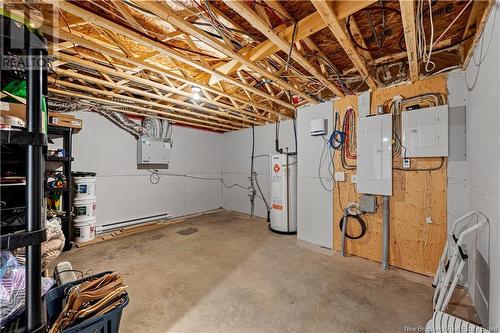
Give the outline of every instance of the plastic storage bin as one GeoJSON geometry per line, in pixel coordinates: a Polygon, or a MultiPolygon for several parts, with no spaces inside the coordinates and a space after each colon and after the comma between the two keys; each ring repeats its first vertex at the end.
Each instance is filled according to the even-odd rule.
{"type": "MultiPolygon", "coordinates": [[[[77,325],[73,326],[62,331],[62,333],[118,333],[123,309],[129,304],[129,298],[126,292],[122,297],[123,301],[121,305],[107,313],[101,316],[85,320],[77,325]]],[[[45,299],[47,314],[47,323],[49,327],[54,323],[61,312],[62,312],[67,294],[71,287],[72,287],[93,278],[98,278],[112,272],[107,271],[78,280],[53,289],[46,294],[45,299]]]]}

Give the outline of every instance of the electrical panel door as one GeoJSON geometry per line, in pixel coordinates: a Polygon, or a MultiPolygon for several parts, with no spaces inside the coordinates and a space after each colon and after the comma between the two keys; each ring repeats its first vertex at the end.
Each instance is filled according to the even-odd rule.
{"type": "Polygon", "coordinates": [[[402,112],[402,137],[403,153],[407,158],[420,157],[444,157],[448,156],[448,105],[439,106],[402,112]]]}
{"type": "Polygon", "coordinates": [[[384,195],[392,195],[392,114],[365,117],[358,119],[357,140],[357,191],[360,193],[384,195]]]}

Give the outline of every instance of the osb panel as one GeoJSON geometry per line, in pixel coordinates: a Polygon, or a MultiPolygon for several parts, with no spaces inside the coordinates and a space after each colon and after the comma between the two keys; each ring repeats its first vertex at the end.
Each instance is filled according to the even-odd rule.
{"type": "Polygon", "coordinates": [[[337,68],[341,72],[345,70],[353,67],[353,65],[349,58],[343,49],[337,41],[328,27],[323,29],[311,36],[311,38],[314,42],[332,62],[337,68]]]}
{"type": "MultiPolygon", "coordinates": [[[[383,30],[383,24],[385,19],[385,33],[386,35],[382,50],[380,52],[376,51],[370,51],[371,56],[375,58],[401,51],[398,45],[400,37],[403,35],[403,29],[398,1],[383,1],[384,7],[397,10],[397,12],[387,10],[383,12],[374,10],[366,11],[362,10],[353,15],[350,21],[352,25],[355,20],[363,36],[365,42],[369,48],[377,48],[377,40],[381,43],[381,38],[383,30]],[[373,29],[377,34],[377,39],[376,39],[373,34],[373,29]],[[370,25],[370,17],[373,27],[370,25]]],[[[372,8],[376,8],[381,6],[377,3],[369,7],[372,8]]],[[[357,43],[361,43],[358,39],[357,43]]]]}
{"type": "MultiPolygon", "coordinates": [[[[436,3],[433,7],[433,12],[435,35],[435,39],[442,34],[445,30],[467,5],[468,1],[455,1],[449,0],[445,1],[441,0],[436,3]]],[[[444,38],[452,38],[452,43],[455,43],[461,40],[463,35],[468,18],[472,9],[472,5],[469,5],[463,12],[462,14],[446,33],[444,38]]],[[[426,31],[430,31],[430,19],[427,11],[424,24],[426,31]]]]}
{"type": "MultiPolygon", "coordinates": [[[[402,22],[400,14],[390,11],[386,11],[385,20],[387,36],[383,49],[380,52],[376,51],[370,51],[372,57],[384,56],[405,50],[402,22]]],[[[434,32],[434,41],[438,38],[468,3],[465,1],[440,0],[432,4],[434,32]]],[[[383,17],[382,12],[370,11],[359,11],[351,17],[356,20],[365,41],[369,48],[377,48],[377,44],[376,40],[373,36],[374,29],[378,37],[380,37],[382,30],[383,17]],[[370,24],[370,18],[373,26],[373,31],[370,24]]],[[[451,26],[442,39],[452,38],[452,43],[456,43],[461,40],[472,6],[469,5],[455,23],[451,26]]],[[[431,28],[430,17],[428,9],[428,2],[424,2],[425,9],[424,18],[424,28],[428,42],[430,44],[431,33],[430,35],[431,28]]],[[[384,7],[394,9],[400,12],[399,1],[384,1],[384,7]]],[[[381,7],[378,3],[369,7],[372,8],[381,7]]]]}
{"type": "Polygon", "coordinates": [[[312,5],[310,1],[298,0],[279,0],[280,3],[295,20],[298,21],[302,19],[316,11],[314,6],[312,5]]]}
{"type": "Polygon", "coordinates": [[[256,41],[261,42],[265,41],[267,38],[250,24],[248,21],[230,8],[224,2],[220,0],[214,0],[209,2],[222,12],[228,17],[234,21],[242,30],[250,34],[256,41]]]}
{"type": "MultiPolygon", "coordinates": [[[[441,170],[429,172],[407,171],[393,170],[393,195],[390,199],[390,265],[426,275],[434,275],[446,239],[447,221],[447,171],[446,162],[441,170]],[[425,220],[426,216],[431,216],[433,224],[427,224],[425,220]]],[[[377,261],[381,261],[382,244],[382,222],[383,216],[382,197],[377,195],[377,212],[373,214],[367,214],[363,217],[367,223],[367,234],[359,240],[346,240],[347,253],[377,261]]],[[[410,84],[405,84],[394,87],[379,90],[372,93],[371,106],[371,113],[375,114],[377,106],[396,95],[411,97],[419,94],[435,92],[447,94],[446,82],[443,77],[437,77],[410,84]]],[[[344,207],[350,202],[359,200],[355,185],[351,183],[351,177],[357,171],[343,170],[341,166],[340,155],[336,154],[335,160],[336,171],[342,171],[346,173],[346,182],[337,182],[333,197],[334,248],[340,251],[340,232],[338,224],[343,214],[340,204],[344,207]]],[[[349,96],[334,101],[334,110],[340,112],[342,119],[347,106],[352,106],[357,113],[357,96],[349,96]]],[[[412,159],[412,168],[426,168],[439,166],[441,159],[433,158],[426,159],[412,159]]],[[[359,231],[356,223],[350,221],[350,234],[355,234],[359,231]]],[[[394,163],[400,167],[402,161],[398,159],[394,163]]]]}

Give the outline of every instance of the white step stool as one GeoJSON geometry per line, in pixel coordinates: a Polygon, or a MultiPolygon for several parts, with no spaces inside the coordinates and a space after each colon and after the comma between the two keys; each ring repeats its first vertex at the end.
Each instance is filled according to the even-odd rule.
{"type": "Polygon", "coordinates": [[[490,333],[490,331],[465,321],[453,316],[440,311],[435,311],[433,317],[427,324],[426,329],[426,333],[486,333],[490,333]]]}
{"type": "Polygon", "coordinates": [[[456,220],[452,225],[451,230],[449,235],[442,255],[439,264],[434,280],[433,285],[436,288],[433,297],[433,308],[438,311],[445,311],[460,277],[463,269],[468,259],[468,255],[463,247],[463,243],[465,236],[477,230],[489,222],[488,218],[482,213],[477,211],[473,211],[456,220]],[[460,232],[456,231],[459,226],[471,221],[471,225],[460,232]],[[448,251],[450,251],[450,256],[448,259],[448,251]]]}

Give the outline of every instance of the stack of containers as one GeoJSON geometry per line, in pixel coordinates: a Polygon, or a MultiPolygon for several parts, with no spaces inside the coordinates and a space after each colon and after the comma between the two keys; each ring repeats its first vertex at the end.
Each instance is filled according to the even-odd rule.
{"type": "Polygon", "coordinates": [[[96,218],[95,214],[96,208],[96,173],[88,172],[73,172],[74,195],[73,208],[74,215],[73,224],[74,234],[76,242],[84,242],[89,241],[95,238],[96,228],[96,218]]]}

